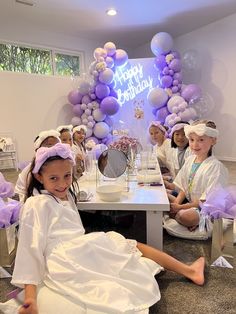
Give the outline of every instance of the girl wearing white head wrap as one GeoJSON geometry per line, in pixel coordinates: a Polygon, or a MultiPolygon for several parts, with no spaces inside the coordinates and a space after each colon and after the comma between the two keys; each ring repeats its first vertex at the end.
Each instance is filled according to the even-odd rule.
{"type": "MultiPolygon", "coordinates": [[[[60,142],[60,134],[57,130],[51,129],[50,130],[46,130],[39,133],[34,142],[34,148],[36,152],[40,147],[51,147],[60,142]]],[[[28,180],[29,182],[29,172],[31,164],[30,162],[20,173],[17,180],[15,187],[15,193],[18,194],[21,202],[25,202],[24,201],[27,185],[28,180]]]]}
{"type": "Polygon", "coordinates": [[[84,125],[80,125],[78,126],[74,126],[73,129],[73,142],[72,149],[75,154],[76,158],[76,165],[75,174],[77,178],[79,178],[85,170],[86,149],[85,144],[85,140],[87,129],[88,128],[84,125]]]}
{"type": "Polygon", "coordinates": [[[223,164],[212,155],[212,148],[215,144],[218,133],[214,122],[205,120],[200,120],[184,127],[185,133],[189,140],[189,144],[193,154],[187,158],[183,166],[175,178],[174,183],[180,190],[180,191],[177,197],[170,197],[171,207],[171,214],[179,223],[192,229],[197,227],[200,221],[199,201],[205,201],[207,193],[218,184],[222,186],[227,185],[228,177],[227,171],[223,164]],[[183,203],[186,198],[187,202],[183,204],[183,203]]]}
{"type": "Polygon", "coordinates": [[[154,153],[158,160],[159,164],[162,169],[167,168],[171,165],[168,165],[167,160],[167,154],[171,147],[171,143],[170,139],[167,138],[167,129],[158,121],[152,121],[149,126],[149,133],[151,140],[151,142],[155,145],[154,148],[154,153]]]}
{"type": "Polygon", "coordinates": [[[73,125],[62,125],[58,127],[57,130],[60,134],[60,138],[62,143],[66,144],[70,144],[68,145],[72,146],[72,133],[73,125]]]}
{"type": "Polygon", "coordinates": [[[171,138],[171,148],[168,152],[167,157],[167,161],[170,166],[170,168],[171,178],[167,177],[163,177],[165,185],[167,189],[171,190],[170,193],[172,193],[176,194],[176,192],[172,192],[175,190],[175,186],[172,182],[183,165],[187,157],[191,156],[191,151],[189,147],[189,144],[188,139],[185,135],[184,131],[184,127],[190,123],[186,122],[182,122],[182,121],[177,123],[173,126],[169,135],[171,138]]]}

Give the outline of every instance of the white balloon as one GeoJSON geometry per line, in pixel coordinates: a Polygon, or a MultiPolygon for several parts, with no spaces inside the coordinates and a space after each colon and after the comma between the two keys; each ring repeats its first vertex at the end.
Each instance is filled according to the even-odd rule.
{"type": "Polygon", "coordinates": [[[92,111],[94,112],[92,113],[94,120],[99,122],[104,120],[106,117],[106,116],[100,109],[96,109],[92,111]]]}

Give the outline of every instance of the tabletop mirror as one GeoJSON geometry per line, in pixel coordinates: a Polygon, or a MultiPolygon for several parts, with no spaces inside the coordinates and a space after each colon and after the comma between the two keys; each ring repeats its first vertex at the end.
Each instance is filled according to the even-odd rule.
{"type": "Polygon", "coordinates": [[[120,198],[122,191],[128,191],[128,181],[126,177],[121,175],[126,173],[127,166],[128,162],[126,155],[121,151],[111,148],[113,149],[108,149],[101,153],[98,159],[97,165],[99,174],[96,177],[96,182],[97,188],[96,190],[102,200],[109,201],[116,201],[120,198]],[[102,174],[102,178],[100,174],[102,174]]]}

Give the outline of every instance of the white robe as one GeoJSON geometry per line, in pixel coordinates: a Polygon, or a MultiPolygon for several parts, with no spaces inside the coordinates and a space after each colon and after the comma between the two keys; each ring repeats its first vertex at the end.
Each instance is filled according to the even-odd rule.
{"type": "Polygon", "coordinates": [[[211,156],[204,160],[198,169],[195,175],[193,180],[191,192],[189,191],[188,184],[189,179],[192,165],[196,157],[197,156],[193,155],[187,158],[183,166],[178,173],[174,181],[174,183],[180,190],[184,191],[185,195],[189,202],[199,200],[204,201],[208,192],[219,183],[223,187],[227,185],[228,181],[228,174],[227,170],[222,163],[213,156],[211,156]]]}
{"type": "Polygon", "coordinates": [[[159,287],[154,277],[159,265],[148,259],[141,257],[140,251],[136,249],[136,240],[127,240],[120,234],[113,232],[97,232],[85,234],[76,206],[70,197],[70,202],[63,202],[48,195],[42,194],[28,198],[24,206],[20,225],[20,233],[16,259],[12,282],[14,285],[33,284],[38,285],[42,282],[47,286],[57,292],[86,305],[92,309],[106,313],[132,313],[146,309],[159,300],[160,296],[159,287]]]}
{"type": "Polygon", "coordinates": [[[166,166],[168,168],[167,160],[167,156],[171,147],[171,140],[169,139],[165,139],[162,145],[159,146],[157,145],[154,146],[153,152],[157,158],[160,166],[166,166]]]}
{"type": "Polygon", "coordinates": [[[17,181],[15,186],[15,190],[14,190],[19,196],[20,201],[23,202],[26,194],[27,184],[27,178],[31,165],[31,163],[30,163],[19,173],[17,181]]]}
{"type": "MultiPolygon", "coordinates": [[[[167,152],[166,160],[167,166],[170,171],[172,178],[175,178],[178,173],[180,169],[179,161],[178,156],[178,148],[171,147],[167,152]]],[[[192,153],[189,147],[188,146],[184,153],[184,162],[192,153]]]]}

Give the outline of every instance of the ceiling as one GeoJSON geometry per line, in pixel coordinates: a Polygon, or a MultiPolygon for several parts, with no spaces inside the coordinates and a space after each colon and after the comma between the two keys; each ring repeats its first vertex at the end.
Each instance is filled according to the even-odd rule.
{"type": "Polygon", "coordinates": [[[150,41],[155,34],[161,31],[168,32],[174,37],[190,32],[193,30],[227,16],[236,12],[236,0],[165,0],[161,1],[155,0],[26,0],[34,2],[34,6],[23,5],[15,2],[15,0],[0,0],[0,17],[1,21],[18,28],[22,26],[32,28],[36,27],[42,30],[59,33],[67,36],[71,36],[104,42],[111,41],[118,43],[120,47],[135,48],[150,41]],[[112,7],[116,8],[118,13],[115,17],[106,16],[105,11],[112,7]]]}

